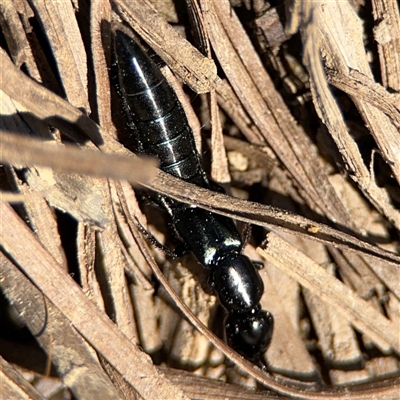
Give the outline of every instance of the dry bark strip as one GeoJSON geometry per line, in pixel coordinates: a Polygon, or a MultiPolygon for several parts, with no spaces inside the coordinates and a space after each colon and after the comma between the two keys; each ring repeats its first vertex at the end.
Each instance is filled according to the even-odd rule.
{"type": "Polygon", "coordinates": [[[24,377],[10,364],[2,357],[0,357],[0,370],[1,392],[2,397],[6,399],[37,400],[43,400],[42,394],[32,387],[24,377]]]}
{"type": "Polygon", "coordinates": [[[51,358],[51,362],[56,366],[59,376],[77,398],[86,398],[106,396],[107,399],[117,400],[119,397],[116,390],[100,367],[93,351],[59,310],[43,297],[42,293],[32,284],[4,254],[0,253],[0,265],[2,277],[1,287],[11,304],[13,304],[20,314],[24,316],[25,321],[32,333],[37,333],[36,338],[42,348],[51,358]],[[96,382],[95,386],[90,385],[86,382],[96,382]]]}
{"type": "Polygon", "coordinates": [[[29,138],[24,136],[8,133],[0,128],[0,139],[2,147],[2,151],[0,154],[0,161],[7,164],[17,165],[21,168],[26,167],[38,166],[52,168],[55,172],[72,173],[97,177],[107,177],[115,179],[123,179],[128,181],[132,184],[149,181],[156,173],[156,161],[149,158],[130,157],[113,154],[107,154],[92,150],[84,150],[74,145],[59,145],[34,138],[29,138]]]}
{"type": "Polygon", "coordinates": [[[216,66],[212,60],[202,55],[199,51],[183,38],[163,19],[158,14],[152,6],[147,2],[139,0],[130,1],[124,0],[114,0],[113,2],[123,17],[133,28],[160,56],[181,79],[197,93],[204,93],[208,92],[218,84],[219,80],[216,74],[216,66]]]}
{"type": "Polygon", "coordinates": [[[326,77],[329,83],[341,90],[352,96],[356,96],[384,112],[393,122],[397,128],[400,128],[400,115],[399,102],[395,95],[390,93],[379,84],[360,72],[355,70],[350,70],[348,74],[343,74],[336,70],[326,69],[326,77]]]}
{"type": "MultiPolygon", "coordinates": [[[[341,154],[348,174],[356,183],[371,203],[387,217],[396,227],[400,230],[400,213],[391,203],[385,189],[378,187],[373,176],[365,165],[358,148],[348,131],[341,112],[327,84],[323,69],[320,52],[323,50],[327,53],[326,60],[329,67],[347,76],[351,70],[358,70],[371,79],[371,72],[367,63],[362,38],[361,22],[349,3],[340,2],[334,3],[330,2],[324,7],[315,3],[307,3],[302,13],[314,23],[305,24],[302,32],[303,40],[305,45],[304,60],[310,74],[312,92],[316,109],[321,119],[325,123],[341,154]]],[[[352,98],[378,144],[383,156],[400,182],[399,135],[398,131],[385,114],[356,96],[352,98]]]]}
{"type": "Polygon", "coordinates": [[[396,92],[400,92],[400,15],[399,4],[394,0],[373,0],[371,3],[373,11],[373,15],[376,25],[373,32],[375,40],[378,46],[379,59],[380,63],[383,86],[396,92]]]}
{"type": "Polygon", "coordinates": [[[101,136],[98,127],[94,121],[86,117],[84,113],[43,86],[34,81],[22,72],[13,64],[5,51],[0,48],[1,79],[1,85],[0,89],[13,99],[24,107],[23,111],[28,110],[38,118],[46,121],[50,124],[61,128],[63,133],[72,135],[72,139],[78,143],[82,141],[82,135],[76,134],[77,130],[86,134],[96,146],[103,143],[104,132],[101,136]],[[14,84],[18,81],[18,85],[14,84]]]}
{"type": "Polygon", "coordinates": [[[30,4],[46,33],[48,41],[54,55],[67,97],[72,104],[77,107],[84,107],[88,112],[90,111],[87,93],[87,63],[86,54],[73,7],[72,2],[45,2],[41,0],[32,0],[30,4]]]}

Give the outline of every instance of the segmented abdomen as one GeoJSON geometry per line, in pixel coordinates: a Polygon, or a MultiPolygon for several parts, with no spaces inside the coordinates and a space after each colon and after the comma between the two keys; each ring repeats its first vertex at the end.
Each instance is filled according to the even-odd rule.
{"type": "Polygon", "coordinates": [[[156,156],[160,162],[160,168],[168,173],[186,181],[208,188],[209,183],[201,165],[198,154],[196,150],[192,133],[183,109],[173,90],[169,86],[158,67],[142,49],[138,44],[121,31],[116,31],[116,47],[120,86],[128,116],[134,124],[137,131],[138,151],[144,154],[156,156]]]}

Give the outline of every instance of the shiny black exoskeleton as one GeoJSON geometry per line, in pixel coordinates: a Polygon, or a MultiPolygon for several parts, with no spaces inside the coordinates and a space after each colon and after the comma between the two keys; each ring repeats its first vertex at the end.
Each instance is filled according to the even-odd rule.
{"type": "MultiPolygon", "coordinates": [[[[263,283],[256,267],[247,257],[241,254],[243,244],[232,220],[199,208],[181,203],[161,195],[159,200],[170,215],[175,227],[188,249],[192,251],[205,268],[210,269],[210,282],[218,296],[221,303],[227,310],[228,316],[225,322],[226,340],[231,347],[250,360],[259,363],[271,339],[273,327],[273,318],[271,314],[261,309],[260,300],[264,290],[263,283]]],[[[202,167],[199,155],[195,147],[193,136],[183,109],[174,92],[167,83],[158,67],[134,40],[118,29],[115,33],[115,51],[118,68],[120,90],[130,123],[134,125],[138,151],[144,154],[156,156],[159,160],[161,169],[172,175],[210,190],[210,183],[202,167]]]]}

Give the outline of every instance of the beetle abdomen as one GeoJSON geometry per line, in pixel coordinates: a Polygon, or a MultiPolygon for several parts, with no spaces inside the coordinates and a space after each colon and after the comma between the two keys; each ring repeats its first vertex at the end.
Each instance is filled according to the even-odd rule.
{"type": "Polygon", "coordinates": [[[192,133],[183,109],[175,93],[170,87],[159,69],[138,44],[121,31],[117,31],[115,36],[120,85],[124,103],[128,116],[137,129],[138,134],[139,148],[144,154],[156,156],[160,162],[160,168],[166,172],[179,178],[208,188],[209,184],[203,170],[196,150],[192,133]]]}

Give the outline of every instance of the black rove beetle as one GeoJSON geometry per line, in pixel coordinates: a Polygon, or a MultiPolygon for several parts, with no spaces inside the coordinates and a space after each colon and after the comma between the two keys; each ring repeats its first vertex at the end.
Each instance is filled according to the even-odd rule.
{"type": "MultiPolygon", "coordinates": [[[[192,206],[184,204],[160,195],[158,200],[170,215],[176,229],[188,249],[193,252],[201,264],[210,271],[210,283],[217,294],[220,302],[229,313],[225,321],[225,333],[227,344],[250,361],[262,365],[261,357],[266,350],[272,337],[273,325],[273,316],[268,312],[261,309],[260,300],[264,290],[263,283],[256,267],[242,252],[243,243],[232,220],[223,216],[192,206]]],[[[155,156],[159,159],[161,169],[174,176],[210,190],[210,183],[201,164],[199,155],[195,147],[193,136],[182,107],[174,92],[166,81],[158,67],[135,41],[120,30],[115,30],[115,55],[118,68],[120,90],[127,115],[133,127],[139,153],[155,156]]]]}

